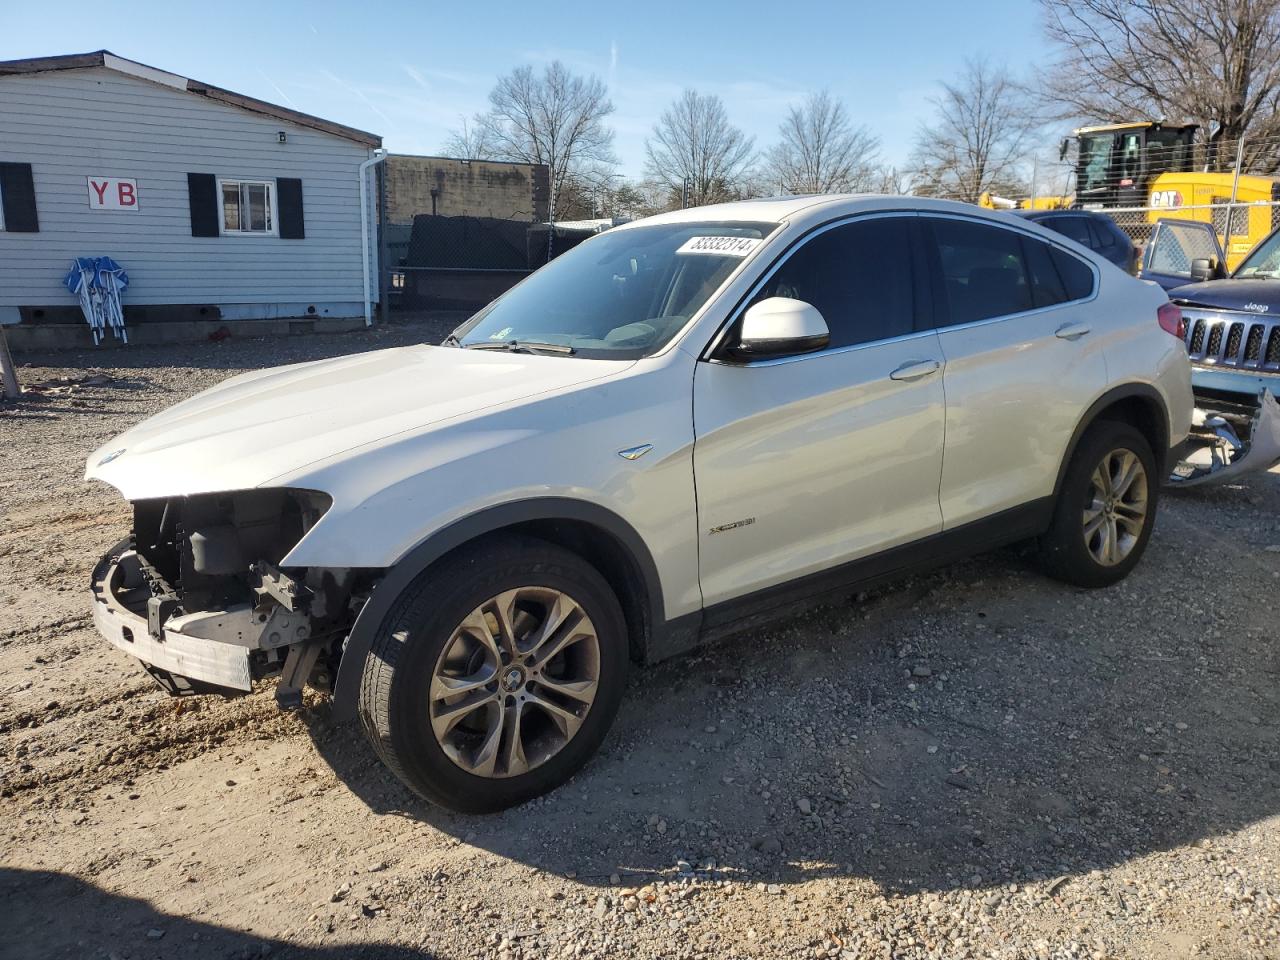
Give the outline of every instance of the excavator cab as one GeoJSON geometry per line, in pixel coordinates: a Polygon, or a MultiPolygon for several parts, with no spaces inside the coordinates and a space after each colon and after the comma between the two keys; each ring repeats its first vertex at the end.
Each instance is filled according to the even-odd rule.
{"type": "MultiPolygon", "coordinates": [[[[1076,206],[1091,209],[1147,206],[1150,185],[1160,174],[1191,171],[1192,166],[1192,141],[1198,125],[1167,126],[1158,120],[1084,127],[1073,131],[1078,148],[1076,160],[1076,206]]],[[[1063,140],[1060,157],[1065,159],[1072,140],[1063,140]]]]}

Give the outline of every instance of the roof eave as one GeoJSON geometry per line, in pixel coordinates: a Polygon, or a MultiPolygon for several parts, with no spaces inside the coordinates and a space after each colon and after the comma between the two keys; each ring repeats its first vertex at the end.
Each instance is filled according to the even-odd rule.
{"type": "Polygon", "coordinates": [[[326,133],[374,148],[382,147],[382,138],[374,134],[188,78],[166,72],[113,54],[105,49],[92,52],[6,61],[0,61],[0,76],[101,67],[151,82],[157,82],[218,102],[326,133]]]}

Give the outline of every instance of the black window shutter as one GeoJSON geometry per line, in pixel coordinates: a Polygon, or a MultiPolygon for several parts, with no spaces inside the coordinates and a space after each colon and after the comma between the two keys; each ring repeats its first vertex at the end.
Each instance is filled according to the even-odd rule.
{"type": "Polygon", "coordinates": [[[301,178],[276,178],[277,206],[279,220],[279,236],[284,239],[305,239],[302,188],[301,178]]]}
{"type": "Polygon", "coordinates": [[[216,178],[213,174],[188,173],[189,202],[192,237],[216,237],[220,235],[219,224],[219,208],[216,178]]]}
{"type": "Polygon", "coordinates": [[[3,204],[3,221],[5,232],[39,232],[32,169],[32,165],[24,163],[4,162],[0,164],[0,198],[3,204]]]}

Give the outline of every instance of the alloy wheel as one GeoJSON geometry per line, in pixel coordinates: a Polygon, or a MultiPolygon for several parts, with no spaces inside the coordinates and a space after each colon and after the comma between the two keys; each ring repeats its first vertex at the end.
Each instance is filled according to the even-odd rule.
{"type": "Polygon", "coordinates": [[[1083,512],[1083,535],[1086,546],[1095,561],[1104,566],[1114,566],[1124,561],[1138,543],[1147,522],[1148,510],[1148,477],[1140,458],[1130,450],[1121,448],[1109,452],[1096,467],[1091,477],[1087,504],[1083,512]]]}
{"type": "Polygon", "coordinates": [[[499,778],[524,774],[541,765],[565,747],[580,730],[598,690],[601,664],[600,642],[590,618],[580,604],[565,593],[548,587],[528,586],[505,591],[481,603],[454,630],[438,658],[430,683],[429,716],[433,734],[444,753],[461,769],[480,777],[499,778]]]}

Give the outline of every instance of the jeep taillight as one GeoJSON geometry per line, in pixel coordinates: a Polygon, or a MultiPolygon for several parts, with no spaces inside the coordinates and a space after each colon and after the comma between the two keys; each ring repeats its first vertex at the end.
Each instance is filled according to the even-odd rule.
{"type": "Polygon", "coordinates": [[[1181,340],[1185,340],[1186,327],[1184,319],[1180,308],[1170,302],[1166,302],[1157,309],[1157,319],[1161,328],[1170,334],[1175,336],[1181,340]]]}

